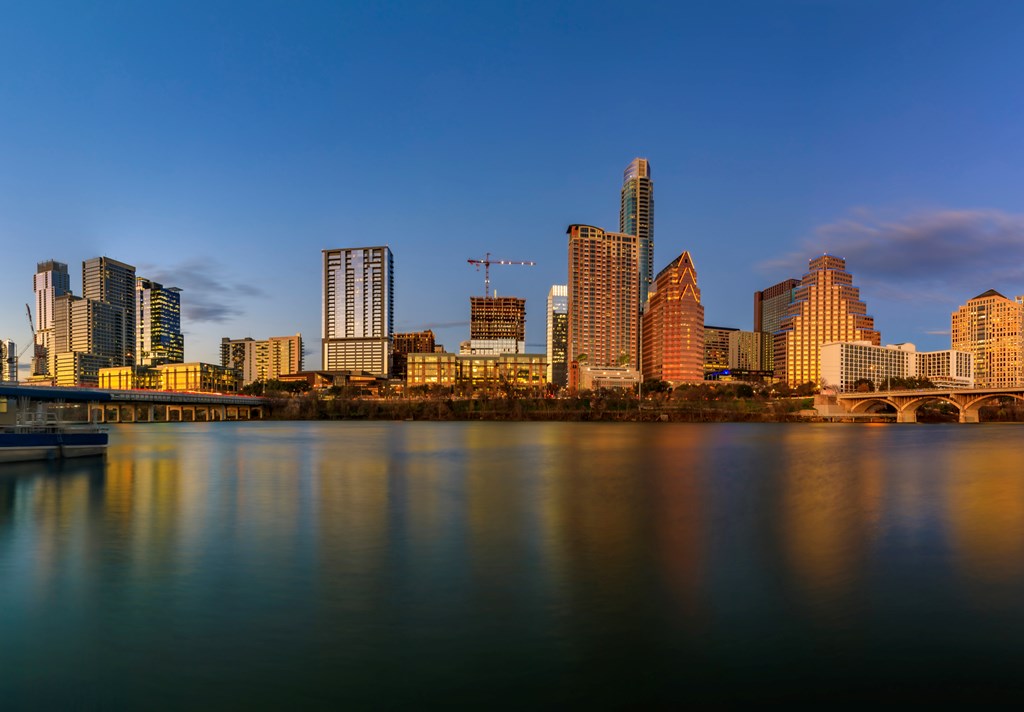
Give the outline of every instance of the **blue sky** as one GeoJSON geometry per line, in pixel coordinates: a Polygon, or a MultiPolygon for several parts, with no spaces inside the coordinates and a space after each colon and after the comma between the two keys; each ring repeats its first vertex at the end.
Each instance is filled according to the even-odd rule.
{"type": "Polygon", "coordinates": [[[1024,294],[1024,81],[1024,3],[821,0],[651,3],[551,2],[48,2],[0,2],[0,337],[29,342],[24,311],[36,262],[53,258],[69,264],[74,292],[81,293],[81,260],[103,254],[138,266],[138,273],[182,288],[187,360],[217,361],[219,338],[303,333],[310,367],[319,367],[321,249],[387,243],[395,253],[397,330],[432,328],[450,349],[468,336],[468,297],[483,292],[483,278],[465,260],[484,256],[537,262],[536,267],[494,267],[491,280],[499,293],[527,298],[528,342],[542,349],[544,300],[550,284],[566,282],[566,226],[577,221],[616,230],[622,171],[635,155],[650,158],[655,185],[655,271],[686,249],[694,256],[708,323],[750,329],[753,291],[803,272],[809,258],[826,250],[845,257],[885,343],[911,340],[922,348],[947,348],[950,310],[993,286],[1009,296],[1024,294]]]}

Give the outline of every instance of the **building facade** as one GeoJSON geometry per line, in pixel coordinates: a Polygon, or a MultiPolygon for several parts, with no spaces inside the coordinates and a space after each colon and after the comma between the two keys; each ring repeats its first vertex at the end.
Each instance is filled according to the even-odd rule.
{"type": "Polygon", "coordinates": [[[622,188],[620,198],[620,214],[619,233],[636,235],[638,239],[639,303],[642,308],[646,304],[649,292],[653,283],[654,273],[654,194],[649,160],[642,158],[635,158],[624,171],[622,188]]]}
{"type": "Polygon", "coordinates": [[[343,370],[364,371],[383,376],[390,376],[393,328],[393,293],[394,289],[393,258],[390,248],[385,246],[323,250],[322,355],[322,370],[343,370]]]}
{"type": "Polygon", "coordinates": [[[730,369],[730,341],[733,334],[738,333],[739,329],[731,327],[704,326],[704,335],[703,368],[706,377],[722,373],[730,369]]]}
{"type": "Polygon", "coordinates": [[[869,380],[874,390],[888,390],[892,379],[915,378],[927,378],[938,387],[959,388],[974,388],[973,355],[965,351],[951,350],[931,352],[917,352],[915,346],[909,343],[881,346],[865,341],[855,342],[831,342],[822,345],[820,359],[822,384],[839,392],[849,392],[857,390],[859,384],[869,380]]]}
{"type": "Polygon", "coordinates": [[[548,365],[548,371],[547,376],[548,382],[562,388],[568,385],[567,339],[568,335],[568,298],[566,285],[552,285],[548,293],[546,315],[546,354],[548,365]]]}
{"type": "Polygon", "coordinates": [[[136,364],[135,346],[136,341],[137,301],[136,291],[137,283],[135,267],[108,257],[96,257],[84,261],[82,270],[83,280],[83,298],[108,305],[115,310],[113,324],[103,326],[104,332],[95,334],[96,342],[102,344],[102,350],[93,353],[111,356],[113,366],[136,364]]]}
{"type": "Polygon", "coordinates": [[[991,388],[1024,386],[1024,295],[1011,300],[995,290],[989,290],[969,300],[951,315],[951,345],[954,350],[969,352],[974,356],[974,376],[977,387],[991,388]]]}
{"type": "Polygon", "coordinates": [[[33,286],[35,297],[35,339],[31,375],[50,375],[49,353],[52,349],[52,344],[54,321],[54,306],[56,298],[71,292],[68,268],[65,263],[50,260],[45,262],[37,263],[37,271],[33,278],[33,286]]]}
{"type": "Polygon", "coordinates": [[[18,381],[18,354],[16,344],[10,339],[0,340],[0,382],[14,383],[18,381]]]}
{"type": "Polygon", "coordinates": [[[435,345],[435,336],[432,330],[424,330],[426,331],[399,333],[394,334],[393,347],[393,376],[404,380],[407,375],[407,355],[411,353],[433,353],[435,345]]]}
{"type": "Polygon", "coordinates": [[[641,369],[644,380],[663,380],[675,385],[702,381],[704,376],[704,312],[694,264],[688,250],[684,252],[659,272],[650,291],[647,306],[641,318],[641,369]]]}
{"type": "Polygon", "coordinates": [[[544,354],[504,354],[489,356],[442,353],[410,353],[407,357],[408,374],[406,383],[408,387],[425,386],[463,387],[482,390],[492,390],[504,385],[539,390],[546,385],[547,366],[544,354]]]}
{"type": "Polygon", "coordinates": [[[525,340],[525,299],[514,297],[470,297],[471,311],[470,336],[471,340],[500,340],[521,341],[525,340]]]}
{"type": "Polygon", "coordinates": [[[762,344],[762,360],[759,369],[774,371],[774,335],[781,327],[782,320],[787,314],[790,306],[793,302],[795,289],[800,285],[800,280],[794,279],[787,279],[764,290],[754,293],[754,312],[753,331],[761,334],[762,344]]]}
{"type": "MultiPolygon", "coordinates": [[[[568,317],[568,363],[575,361],[587,366],[600,367],[627,367],[637,370],[639,325],[638,236],[628,234],[608,233],[597,227],[575,224],[569,226],[567,303],[568,317]]],[[[570,369],[570,388],[575,386],[570,369]]]]}
{"type": "Polygon", "coordinates": [[[154,281],[139,277],[136,281],[136,304],[137,324],[136,353],[137,363],[148,366],[166,363],[184,363],[184,339],[181,328],[180,289],[174,287],[168,288],[154,281]]]}
{"type": "Polygon", "coordinates": [[[795,387],[808,382],[817,384],[820,376],[820,351],[823,344],[835,341],[866,341],[875,345],[880,344],[880,333],[874,329],[874,319],[868,315],[865,303],[860,300],[859,289],[853,285],[852,275],[846,271],[845,260],[827,254],[810,260],[809,269],[794,292],[793,301],[774,336],[774,360],[776,377],[795,387]]]}
{"type": "Polygon", "coordinates": [[[256,340],[250,337],[239,339],[222,338],[220,348],[221,366],[237,371],[242,386],[258,381],[280,380],[281,376],[303,371],[303,349],[301,333],[290,336],[270,337],[264,340],[256,340]]]}

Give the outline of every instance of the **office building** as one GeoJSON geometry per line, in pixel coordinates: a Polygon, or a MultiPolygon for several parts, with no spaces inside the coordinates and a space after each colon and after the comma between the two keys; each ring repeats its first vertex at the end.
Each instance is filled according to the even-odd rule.
{"type": "Polygon", "coordinates": [[[684,252],[659,272],[650,291],[647,306],[641,318],[642,331],[641,342],[641,366],[644,380],[663,380],[675,385],[702,381],[704,377],[704,311],[697,282],[695,267],[688,251],[684,252]]]}
{"type": "Polygon", "coordinates": [[[346,370],[363,371],[382,376],[390,376],[393,327],[393,257],[389,246],[377,246],[323,250],[322,357],[322,370],[335,371],[346,370]]]}
{"type": "Polygon", "coordinates": [[[56,297],[71,293],[69,272],[66,264],[53,260],[37,263],[37,271],[33,278],[33,286],[35,297],[35,317],[34,321],[35,339],[31,371],[32,375],[50,375],[48,356],[52,348],[54,312],[54,304],[56,297]]]}
{"type": "Polygon", "coordinates": [[[859,289],[853,285],[852,275],[846,271],[845,260],[826,254],[809,261],[809,269],[794,292],[793,299],[774,338],[775,375],[794,387],[810,382],[818,385],[820,373],[820,349],[823,344],[835,341],[866,341],[875,345],[880,344],[880,333],[874,329],[873,317],[867,315],[865,303],[860,300],[859,289]]]}
{"type": "Polygon", "coordinates": [[[547,299],[546,319],[547,325],[546,338],[547,376],[548,382],[561,388],[568,386],[567,340],[568,334],[568,298],[566,285],[553,285],[549,291],[547,299]]]}
{"type": "Polygon", "coordinates": [[[915,346],[909,343],[881,346],[862,341],[858,342],[833,342],[822,345],[820,359],[822,384],[839,392],[849,392],[857,390],[859,384],[869,380],[874,390],[888,390],[893,379],[926,378],[938,387],[951,388],[974,388],[973,365],[973,354],[964,351],[950,350],[931,352],[917,352],[915,346]]]}
{"type": "Polygon", "coordinates": [[[774,371],[774,335],[781,327],[782,319],[787,315],[789,308],[793,301],[794,291],[801,282],[796,279],[787,279],[766,289],[754,293],[754,314],[753,331],[761,334],[762,344],[761,349],[763,354],[760,369],[774,371]]]}
{"type": "Polygon", "coordinates": [[[236,370],[243,386],[257,381],[280,380],[281,376],[303,371],[303,350],[301,333],[291,336],[270,337],[264,340],[256,340],[250,337],[239,339],[222,338],[220,350],[221,367],[236,370]]]}
{"type": "Polygon", "coordinates": [[[114,323],[96,327],[107,330],[94,336],[95,341],[102,345],[102,351],[92,353],[111,357],[113,366],[135,364],[137,300],[136,292],[137,284],[135,267],[107,257],[97,257],[83,261],[83,299],[103,303],[115,308],[114,323]]]}
{"type": "Polygon", "coordinates": [[[951,315],[951,345],[954,350],[969,352],[974,356],[974,376],[976,387],[983,388],[1016,387],[1024,385],[1024,295],[1012,300],[991,289],[969,300],[951,315]]]}
{"type": "Polygon", "coordinates": [[[174,287],[166,288],[157,282],[139,277],[136,281],[136,304],[137,326],[136,353],[137,363],[148,366],[170,363],[184,363],[184,339],[181,329],[180,289],[174,287]]]}
{"type": "Polygon", "coordinates": [[[755,377],[759,380],[772,375],[772,369],[766,367],[766,356],[769,351],[761,332],[753,331],[736,330],[729,333],[729,354],[728,359],[729,369],[743,376],[750,376],[755,377]]]}
{"type": "Polygon", "coordinates": [[[654,205],[653,186],[649,161],[642,158],[635,158],[624,171],[620,202],[620,214],[619,233],[636,235],[638,239],[639,303],[642,308],[646,305],[649,291],[653,283],[654,271],[654,205]]]}
{"type": "Polygon", "coordinates": [[[394,378],[406,379],[407,374],[407,355],[411,353],[433,353],[435,345],[435,335],[431,329],[426,331],[398,333],[394,334],[392,365],[394,378]]]}
{"type": "Polygon", "coordinates": [[[711,378],[730,369],[730,341],[732,334],[739,332],[739,329],[731,327],[704,326],[704,342],[703,365],[705,376],[711,378]]]}
{"type": "MultiPolygon", "coordinates": [[[[588,367],[627,367],[636,371],[638,364],[639,308],[638,254],[638,239],[636,235],[608,233],[597,227],[575,224],[569,226],[567,303],[568,315],[568,362],[588,367]]],[[[570,388],[576,388],[570,369],[570,388]]]]}
{"type": "Polygon", "coordinates": [[[520,354],[476,355],[441,353],[409,353],[407,357],[407,386],[439,386],[452,387],[459,386],[472,390],[494,390],[500,387],[511,386],[539,391],[546,385],[547,366],[544,354],[520,354]]]}

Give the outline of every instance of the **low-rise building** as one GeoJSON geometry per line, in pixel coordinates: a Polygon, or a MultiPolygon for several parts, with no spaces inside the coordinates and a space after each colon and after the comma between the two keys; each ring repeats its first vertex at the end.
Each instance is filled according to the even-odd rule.
{"type": "Polygon", "coordinates": [[[97,382],[89,385],[97,385],[101,388],[121,390],[136,389],[149,389],[171,391],[220,393],[236,393],[240,388],[239,377],[235,369],[212,364],[197,362],[164,364],[148,367],[119,367],[98,369],[97,382]]]}
{"type": "Polygon", "coordinates": [[[547,362],[545,354],[514,354],[506,353],[494,355],[435,353],[421,353],[407,355],[407,386],[431,385],[452,386],[464,385],[479,389],[495,388],[503,384],[529,388],[542,388],[546,383],[547,362]]]}
{"type": "Polygon", "coordinates": [[[820,355],[822,386],[835,388],[839,392],[855,391],[859,382],[870,381],[876,390],[887,390],[893,379],[926,378],[938,387],[951,388],[970,388],[974,386],[974,371],[973,354],[964,351],[948,350],[932,352],[917,352],[915,346],[909,343],[881,346],[874,345],[867,341],[832,342],[822,345],[820,355]]]}

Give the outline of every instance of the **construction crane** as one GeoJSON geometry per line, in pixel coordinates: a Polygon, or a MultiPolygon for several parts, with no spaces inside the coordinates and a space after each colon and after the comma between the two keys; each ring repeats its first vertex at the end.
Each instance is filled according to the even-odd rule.
{"type": "Polygon", "coordinates": [[[474,265],[479,272],[479,265],[484,265],[485,271],[485,298],[489,298],[490,294],[490,286],[489,269],[491,265],[511,265],[534,266],[536,262],[530,261],[494,260],[490,259],[491,253],[487,252],[485,258],[481,260],[477,259],[468,259],[467,262],[474,265]]]}
{"type": "Polygon", "coordinates": [[[27,303],[25,304],[26,312],[30,327],[30,332],[32,336],[30,343],[25,346],[18,355],[18,361],[22,357],[27,349],[31,346],[35,345],[36,338],[35,337],[35,330],[30,308],[30,307],[27,303]]]}

